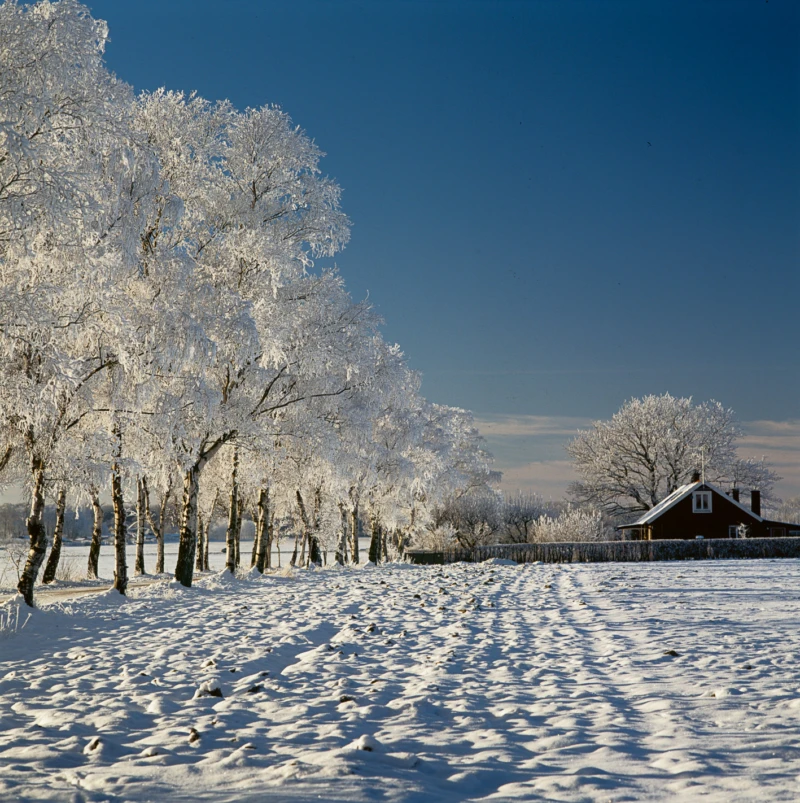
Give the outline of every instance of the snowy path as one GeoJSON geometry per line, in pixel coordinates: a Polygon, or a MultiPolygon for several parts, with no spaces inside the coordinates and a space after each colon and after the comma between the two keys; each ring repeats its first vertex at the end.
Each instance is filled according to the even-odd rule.
{"type": "Polygon", "coordinates": [[[409,567],[320,571],[235,581],[213,575],[189,591],[168,583],[137,589],[129,602],[108,593],[51,606],[33,617],[19,633],[0,634],[0,800],[210,800],[449,801],[474,800],[605,801],[681,799],[714,801],[795,800],[800,796],[800,690],[798,614],[800,607],[800,561],[743,561],[710,563],[409,567]],[[223,698],[202,693],[219,687],[223,698]]]}
{"type": "MultiPolygon", "coordinates": [[[[106,581],[100,581],[88,586],[89,581],[84,581],[79,585],[64,585],[57,582],[51,587],[40,584],[36,586],[35,597],[35,603],[37,607],[49,604],[55,601],[60,601],[72,599],[83,596],[107,592],[112,586],[106,581]]],[[[143,579],[139,578],[129,581],[129,589],[134,589],[162,582],[164,580],[154,577],[150,579],[143,579]]],[[[12,601],[16,596],[16,592],[0,594],[0,605],[12,601]]]]}

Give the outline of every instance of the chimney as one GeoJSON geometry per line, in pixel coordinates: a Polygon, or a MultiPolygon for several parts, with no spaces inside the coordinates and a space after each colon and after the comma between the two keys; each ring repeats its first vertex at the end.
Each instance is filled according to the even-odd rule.
{"type": "Polygon", "coordinates": [[[691,477],[691,482],[694,483],[699,482],[701,477],[700,476],[700,472],[696,471],[694,471],[691,477]]]}
{"type": "Polygon", "coordinates": [[[755,515],[760,516],[761,514],[761,496],[760,491],[756,490],[751,490],[751,510],[755,515]]]}
{"type": "Polygon", "coordinates": [[[738,488],[733,488],[730,493],[731,498],[736,502],[740,502],[740,492],[738,488]]]}

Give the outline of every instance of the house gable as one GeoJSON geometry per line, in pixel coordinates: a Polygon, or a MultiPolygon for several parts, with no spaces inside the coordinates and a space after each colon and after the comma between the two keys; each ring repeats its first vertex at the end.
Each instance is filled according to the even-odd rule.
{"type": "Polygon", "coordinates": [[[762,535],[763,519],[710,483],[696,482],[681,487],[633,523],[618,529],[637,532],[639,537],[650,539],[673,539],[702,537],[707,538],[721,538],[736,537],[739,525],[748,525],[753,536],[762,535]]]}

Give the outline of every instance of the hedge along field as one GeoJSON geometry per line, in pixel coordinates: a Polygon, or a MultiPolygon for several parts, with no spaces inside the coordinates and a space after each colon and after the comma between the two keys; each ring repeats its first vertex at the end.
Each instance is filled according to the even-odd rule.
{"type": "Polygon", "coordinates": [[[493,558],[510,559],[520,563],[636,562],[651,561],[735,559],[800,558],[800,538],[765,538],[761,539],[731,539],[581,542],[493,545],[439,552],[427,551],[409,551],[405,554],[412,563],[425,564],[452,563],[461,561],[478,562],[493,558]]]}

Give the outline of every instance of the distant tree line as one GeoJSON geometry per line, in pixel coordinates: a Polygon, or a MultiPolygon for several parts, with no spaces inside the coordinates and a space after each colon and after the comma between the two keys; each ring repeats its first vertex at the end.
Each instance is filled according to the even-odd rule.
{"type": "Polygon", "coordinates": [[[415,546],[439,550],[457,547],[466,549],[495,544],[518,544],[560,541],[604,541],[617,537],[610,522],[598,510],[576,507],[569,502],[547,501],[537,494],[530,492],[519,492],[505,496],[493,491],[452,496],[434,510],[431,523],[424,535],[415,541],[415,546]]]}

